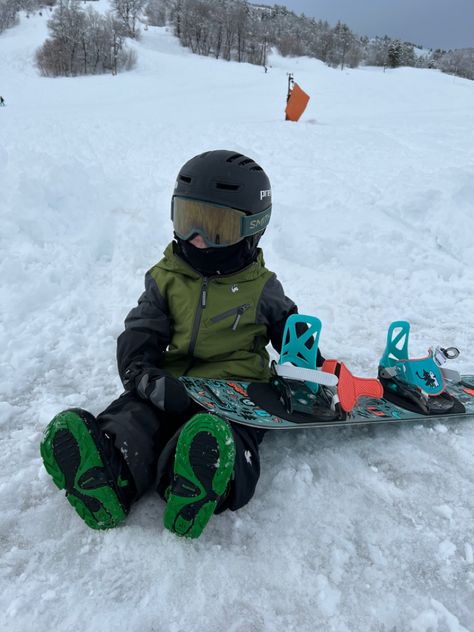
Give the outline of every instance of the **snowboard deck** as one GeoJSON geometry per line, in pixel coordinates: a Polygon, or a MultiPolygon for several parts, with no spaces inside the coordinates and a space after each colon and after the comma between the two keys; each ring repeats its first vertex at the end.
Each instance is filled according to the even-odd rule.
{"type": "Polygon", "coordinates": [[[403,408],[385,399],[361,398],[357,406],[347,415],[346,419],[324,420],[301,413],[288,413],[269,383],[260,383],[232,380],[217,380],[205,378],[184,377],[180,378],[184,384],[190,397],[208,411],[231,422],[264,429],[299,429],[311,427],[321,428],[386,423],[440,421],[452,420],[457,421],[474,416],[474,375],[464,375],[460,384],[449,385],[447,389],[465,408],[465,412],[458,412],[429,415],[413,412],[403,408]]]}

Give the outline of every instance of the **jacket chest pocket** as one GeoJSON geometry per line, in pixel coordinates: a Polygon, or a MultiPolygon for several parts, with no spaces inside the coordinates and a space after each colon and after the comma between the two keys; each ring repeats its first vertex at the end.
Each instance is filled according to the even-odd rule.
{"type": "Polygon", "coordinates": [[[227,310],[208,319],[209,326],[221,324],[223,329],[230,329],[232,332],[237,330],[244,314],[251,308],[251,304],[246,303],[227,310]]]}

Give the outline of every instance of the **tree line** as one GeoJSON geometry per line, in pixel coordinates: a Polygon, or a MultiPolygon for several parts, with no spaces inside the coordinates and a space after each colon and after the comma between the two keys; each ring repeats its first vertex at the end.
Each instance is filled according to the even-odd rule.
{"type": "Polygon", "coordinates": [[[317,58],[333,67],[356,67],[362,64],[394,68],[400,66],[435,68],[468,78],[474,78],[474,49],[447,51],[442,50],[424,51],[421,46],[391,38],[387,36],[370,38],[356,35],[345,23],[339,22],[333,27],[326,21],[303,15],[297,15],[283,5],[257,6],[242,0],[149,0],[144,10],[149,24],[158,26],[171,25],[182,44],[198,54],[262,65],[266,64],[268,51],[274,46],[283,56],[305,56],[317,58]]]}
{"type": "MultiPolygon", "coordinates": [[[[357,67],[362,64],[387,67],[410,66],[434,68],[474,80],[474,49],[422,51],[421,47],[386,36],[370,38],[356,35],[343,21],[331,26],[328,22],[303,15],[297,15],[282,5],[258,6],[243,0],[111,0],[111,11],[104,16],[76,0],[59,0],[48,24],[51,34],[37,53],[36,60],[41,73],[47,76],[89,74],[118,71],[131,68],[136,61],[135,53],[126,47],[126,38],[139,38],[141,22],[155,26],[170,26],[182,44],[194,53],[230,61],[244,62],[266,66],[269,51],[274,47],[284,56],[305,56],[317,58],[333,67],[357,67]]],[[[16,23],[19,10],[33,11],[45,4],[55,4],[57,0],[0,0],[0,31],[16,23]]]]}
{"type": "Polygon", "coordinates": [[[145,12],[149,23],[158,26],[170,24],[183,45],[190,48],[193,52],[214,57],[263,65],[267,63],[267,55],[271,47],[275,47],[284,56],[304,56],[315,57],[334,67],[358,67],[361,63],[373,65],[416,65],[419,57],[415,55],[413,44],[398,42],[387,37],[378,38],[359,37],[342,21],[333,26],[326,21],[303,15],[298,16],[281,4],[272,7],[251,5],[245,0],[149,0],[145,12]],[[391,54],[391,48],[396,44],[398,54],[391,54]]]}

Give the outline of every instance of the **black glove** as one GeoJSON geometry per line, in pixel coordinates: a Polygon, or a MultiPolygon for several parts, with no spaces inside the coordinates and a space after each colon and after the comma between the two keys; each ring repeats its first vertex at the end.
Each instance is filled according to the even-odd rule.
{"type": "MultiPolygon", "coordinates": [[[[184,412],[188,407],[191,401],[183,384],[176,378],[157,368],[149,368],[134,376],[131,381],[133,382],[137,392],[140,397],[149,401],[159,409],[166,412],[174,415],[178,415],[184,412]]],[[[126,377],[132,377],[130,374],[126,377]]],[[[129,384],[125,384],[126,388],[129,384]]]]}

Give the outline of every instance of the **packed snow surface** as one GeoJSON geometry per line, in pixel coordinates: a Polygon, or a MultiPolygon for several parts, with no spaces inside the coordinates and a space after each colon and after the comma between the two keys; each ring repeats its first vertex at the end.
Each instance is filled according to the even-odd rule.
{"type": "Polygon", "coordinates": [[[139,60],[136,70],[116,76],[42,79],[33,66],[34,51],[45,40],[47,15],[33,16],[0,35],[0,91],[8,106],[0,109],[0,493],[0,628],[17,632],[34,631],[223,632],[301,631],[454,632],[474,631],[474,423],[430,423],[372,428],[309,430],[268,434],[261,448],[262,474],[254,499],[240,511],[214,517],[199,540],[181,540],[163,529],[163,503],[153,492],[136,504],[124,525],[107,532],[92,531],[78,517],[43,469],[38,449],[43,430],[55,412],[76,405],[97,413],[122,392],[115,364],[115,342],[127,313],[142,292],[144,272],[159,259],[172,234],[168,205],[177,172],[186,160],[205,149],[228,148],[253,156],[267,171],[273,184],[273,218],[262,242],[266,259],[302,312],[319,316],[323,322],[322,353],[345,361],[357,375],[375,376],[390,321],[407,318],[412,324],[411,355],[419,358],[432,344],[454,345],[463,350],[456,367],[474,374],[474,83],[429,70],[331,69],[316,60],[271,57],[267,74],[259,67],[193,56],[164,28],[149,28],[136,46],[139,60]],[[297,125],[283,121],[288,71],[312,97],[306,113],[297,125]]]}

